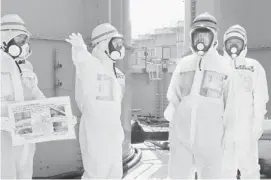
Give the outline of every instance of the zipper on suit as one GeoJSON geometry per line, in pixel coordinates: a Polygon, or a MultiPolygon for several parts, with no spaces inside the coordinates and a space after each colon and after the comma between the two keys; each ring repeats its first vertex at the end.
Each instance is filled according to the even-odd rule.
{"type": "Polygon", "coordinates": [[[117,78],[116,67],[116,63],[114,61],[113,66],[113,70],[116,78],[117,78]]]}
{"type": "Polygon", "coordinates": [[[202,70],[201,66],[202,60],[202,56],[199,61],[199,71],[201,71],[202,70]]]}

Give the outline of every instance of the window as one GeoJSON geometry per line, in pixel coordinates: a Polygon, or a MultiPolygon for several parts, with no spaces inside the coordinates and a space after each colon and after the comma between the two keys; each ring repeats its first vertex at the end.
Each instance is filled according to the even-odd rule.
{"type": "Polygon", "coordinates": [[[147,53],[148,52],[149,59],[150,58],[155,58],[156,54],[155,52],[155,48],[152,48],[148,49],[147,53]]]}
{"type": "Polygon", "coordinates": [[[170,58],[177,58],[177,47],[175,46],[171,46],[170,51],[170,58]]]}
{"type": "Polygon", "coordinates": [[[143,58],[144,56],[144,51],[143,50],[139,50],[138,53],[138,58],[143,58]]]}
{"type": "Polygon", "coordinates": [[[162,56],[163,56],[162,59],[170,59],[171,57],[171,48],[169,47],[162,47],[162,53],[163,51],[162,56]]]}
{"type": "Polygon", "coordinates": [[[156,54],[156,58],[162,58],[162,47],[156,47],[155,50],[156,54]]]}

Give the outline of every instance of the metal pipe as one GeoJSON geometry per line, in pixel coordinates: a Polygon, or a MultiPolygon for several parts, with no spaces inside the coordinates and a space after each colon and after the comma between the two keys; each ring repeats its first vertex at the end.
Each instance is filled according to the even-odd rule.
{"type": "Polygon", "coordinates": [[[53,41],[60,41],[65,42],[65,39],[60,38],[46,37],[39,36],[35,35],[33,35],[29,38],[33,40],[38,40],[53,41]]]}
{"type": "Polygon", "coordinates": [[[147,70],[147,55],[148,57],[147,51],[147,47],[144,47],[144,51],[145,61],[145,67],[147,70]]]}
{"type": "MultiPolygon", "coordinates": [[[[66,43],[65,38],[50,37],[41,36],[37,35],[33,35],[29,38],[33,40],[37,40],[52,41],[57,41],[66,43]]],[[[87,38],[83,38],[85,39],[89,39],[91,37],[85,37],[87,38]]]]}
{"type": "Polygon", "coordinates": [[[56,82],[57,82],[56,70],[55,66],[57,61],[57,49],[53,49],[53,69],[54,73],[53,77],[54,89],[54,97],[58,96],[57,95],[57,86],[56,82]]]}

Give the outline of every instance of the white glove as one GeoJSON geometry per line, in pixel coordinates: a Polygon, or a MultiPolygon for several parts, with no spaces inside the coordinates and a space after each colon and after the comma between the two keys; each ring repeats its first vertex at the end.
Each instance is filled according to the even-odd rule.
{"type": "Polygon", "coordinates": [[[22,81],[23,83],[26,87],[31,89],[35,87],[36,85],[37,87],[38,81],[36,74],[30,71],[24,71],[22,74],[22,81]]]}
{"type": "Polygon", "coordinates": [[[253,126],[253,133],[257,141],[262,137],[264,131],[263,127],[264,129],[264,115],[260,116],[255,116],[254,118],[254,122],[258,122],[253,126]]]}
{"type": "Polygon", "coordinates": [[[78,34],[72,33],[69,37],[69,39],[65,39],[66,41],[66,42],[70,43],[75,50],[87,50],[87,47],[83,39],[81,34],[79,32],[78,34]]]}
{"type": "Polygon", "coordinates": [[[76,125],[77,123],[77,117],[75,116],[73,116],[72,121],[72,125],[76,125]]]}
{"type": "Polygon", "coordinates": [[[15,125],[12,123],[11,122],[9,119],[10,118],[1,117],[1,130],[2,130],[6,131],[11,132],[15,130],[15,125]]]}
{"type": "Polygon", "coordinates": [[[44,113],[39,114],[41,115],[42,122],[45,124],[49,124],[51,121],[51,119],[48,114],[44,113]]]}

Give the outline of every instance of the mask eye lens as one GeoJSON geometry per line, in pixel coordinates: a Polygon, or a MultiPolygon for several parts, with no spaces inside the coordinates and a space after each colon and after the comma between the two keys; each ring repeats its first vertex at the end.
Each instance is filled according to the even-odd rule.
{"type": "Polygon", "coordinates": [[[29,37],[27,35],[23,34],[22,34],[20,35],[19,35],[14,38],[14,42],[19,46],[23,46],[25,44],[29,42],[29,37]]]}
{"type": "Polygon", "coordinates": [[[122,48],[124,43],[123,39],[119,38],[115,38],[117,39],[113,39],[112,42],[113,47],[117,50],[121,50],[121,48],[122,48]]]}
{"type": "Polygon", "coordinates": [[[232,45],[235,45],[239,48],[237,49],[242,49],[244,44],[243,42],[244,41],[238,38],[233,38],[228,40],[227,40],[225,45],[227,49],[230,49],[232,45]]]}
{"type": "Polygon", "coordinates": [[[208,33],[200,33],[196,35],[195,40],[197,42],[201,42],[205,45],[208,46],[210,42],[210,34],[208,33]]]}
{"type": "Polygon", "coordinates": [[[202,43],[206,46],[210,45],[212,40],[212,32],[208,29],[202,28],[198,28],[200,29],[197,29],[193,32],[192,37],[192,41],[195,46],[198,43],[202,43]]]}

